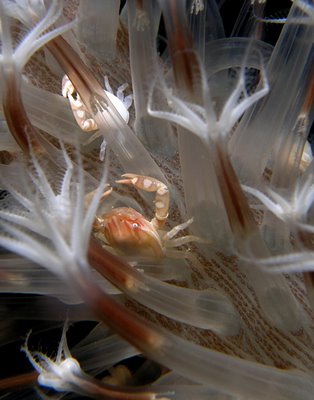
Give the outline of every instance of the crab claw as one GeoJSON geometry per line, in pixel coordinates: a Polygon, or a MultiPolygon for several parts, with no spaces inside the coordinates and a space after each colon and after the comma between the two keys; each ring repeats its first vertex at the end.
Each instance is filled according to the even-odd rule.
{"type": "MultiPolygon", "coordinates": [[[[95,194],[96,190],[87,194],[84,199],[84,203],[86,208],[88,207],[92,200],[95,194]]],[[[113,188],[111,187],[103,193],[100,198],[99,202],[101,202],[112,192],[113,188]]]]}
{"type": "Polygon", "coordinates": [[[151,222],[159,229],[163,227],[164,223],[168,216],[169,206],[169,191],[166,185],[160,181],[154,178],[148,176],[144,176],[135,174],[128,173],[121,176],[126,179],[117,180],[116,182],[120,184],[125,184],[132,185],[138,189],[143,190],[147,192],[155,192],[155,216],[151,222]]]}

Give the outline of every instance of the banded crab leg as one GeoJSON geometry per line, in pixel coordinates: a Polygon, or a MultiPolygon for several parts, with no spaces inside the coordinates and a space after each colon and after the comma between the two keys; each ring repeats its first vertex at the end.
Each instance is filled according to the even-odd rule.
{"type": "Polygon", "coordinates": [[[156,179],[151,177],[127,173],[121,176],[125,179],[123,179],[116,181],[117,183],[124,184],[132,185],[138,189],[143,190],[147,192],[155,192],[155,215],[151,222],[157,229],[161,229],[163,226],[168,216],[169,206],[169,201],[170,197],[168,188],[165,184],[156,179]]]}
{"type": "Polygon", "coordinates": [[[87,110],[75,88],[69,78],[65,74],[62,80],[62,93],[63,97],[68,98],[72,109],[73,114],[77,123],[83,131],[87,132],[91,132],[97,130],[98,128],[97,124],[87,110]]]}
{"type": "MultiPolygon", "coordinates": [[[[64,75],[62,82],[62,93],[63,97],[68,98],[76,121],[83,131],[91,132],[99,129],[97,124],[88,111],[81,99],[78,93],[70,80],[67,75],[64,75]]],[[[114,95],[108,79],[109,78],[105,77],[105,85],[107,90],[104,91],[115,108],[127,124],[129,120],[129,114],[128,110],[132,103],[133,95],[124,96],[123,92],[127,88],[127,84],[122,85],[118,88],[117,95],[114,95]]]]}

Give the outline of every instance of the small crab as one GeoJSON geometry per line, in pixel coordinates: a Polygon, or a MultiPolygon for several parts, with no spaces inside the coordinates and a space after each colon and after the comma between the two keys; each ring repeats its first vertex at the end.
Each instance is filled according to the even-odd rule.
{"type": "MultiPolygon", "coordinates": [[[[182,252],[178,250],[170,250],[169,248],[180,246],[190,242],[204,242],[202,239],[191,235],[187,235],[173,240],[175,235],[189,226],[193,222],[193,218],[175,227],[168,232],[166,232],[162,229],[168,216],[169,206],[169,191],[166,185],[155,178],[128,173],[121,176],[123,179],[117,181],[117,183],[131,185],[147,192],[155,192],[155,216],[151,221],[147,220],[143,215],[132,208],[124,207],[115,208],[108,212],[95,218],[94,226],[94,230],[103,241],[108,245],[119,252],[126,255],[135,255],[151,256],[158,259],[164,256],[179,257],[182,252]]],[[[112,188],[103,194],[105,198],[112,192],[112,188]]]]}
{"type": "MultiPolygon", "coordinates": [[[[78,93],[67,75],[64,75],[62,82],[62,95],[66,98],[68,98],[73,114],[78,125],[83,131],[92,133],[97,132],[85,143],[87,144],[94,140],[98,136],[97,129],[98,131],[98,126],[95,120],[94,120],[82,101],[78,93]]],[[[124,96],[124,91],[129,85],[125,83],[119,87],[115,96],[107,78],[105,75],[104,81],[106,90],[104,90],[110,101],[125,122],[128,123],[129,119],[129,114],[128,110],[132,103],[133,95],[124,96]]],[[[106,148],[106,141],[104,137],[100,149],[99,157],[102,162],[104,159],[106,148]]],[[[109,115],[107,120],[110,120],[109,115]]]]}
{"type": "MultiPolygon", "coordinates": [[[[88,111],[85,106],[75,88],[70,80],[67,75],[64,75],[62,82],[62,95],[69,100],[72,111],[77,123],[83,131],[88,132],[92,132],[98,129],[97,124],[88,111]]],[[[106,91],[105,89],[104,91],[109,98],[111,102],[127,124],[129,120],[129,114],[128,110],[132,103],[133,95],[124,96],[123,92],[127,87],[129,85],[125,84],[121,85],[118,89],[116,95],[113,94],[113,91],[110,85],[107,77],[104,79],[106,91]]]]}

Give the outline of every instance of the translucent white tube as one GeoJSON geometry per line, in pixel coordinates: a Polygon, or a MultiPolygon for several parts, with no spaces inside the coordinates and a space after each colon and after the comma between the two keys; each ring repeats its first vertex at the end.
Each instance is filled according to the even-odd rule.
{"type": "Polygon", "coordinates": [[[242,66],[244,61],[247,67],[260,69],[261,63],[261,56],[264,63],[268,62],[273,50],[273,46],[264,42],[248,38],[242,37],[240,38],[229,38],[221,39],[210,42],[206,45],[206,57],[204,62],[207,76],[209,78],[221,71],[242,66]],[[250,50],[248,53],[248,46],[250,50]]]}
{"type": "Polygon", "coordinates": [[[161,282],[148,277],[144,277],[143,282],[145,286],[139,285],[137,291],[130,293],[134,299],[162,314],[181,322],[204,329],[208,329],[220,335],[233,335],[237,334],[240,328],[240,321],[239,316],[229,299],[224,295],[215,290],[210,289],[204,290],[196,290],[178,287],[161,282]]]}
{"type": "Polygon", "coordinates": [[[119,21],[119,11],[120,1],[116,0],[102,1],[104,0],[80,0],[77,16],[78,18],[78,23],[76,29],[79,40],[85,45],[91,53],[95,55],[100,62],[108,61],[108,58],[113,58],[115,54],[116,42],[116,38],[119,21]]]}
{"type": "MultiPolygon", "coordinates": [[[[282,147],[295,124],[304,101],[307,76],[309,69],[313,62],[312,55],[314,28],[312,24],[307,24],[306,16],[300,11],[298,3],[303,3],[296,1],[292,6],[289,16],[267,66],[267,75],[272,89],[267,97],[255,106],[253,110],[245,115],[231,139],[231,144],[233,151],[233,159],[242,179],[252,185],[259,184],[263,172],[272,155],[275,146],[279,146],[276,152],[276,163],[281,161],[281,157],[287,158],[287,151],[282,147]],[[245,165],[241,162],[245,155],[245,165]]],[[[285,173],[284,167],[281,173],[285,173]]]]}
{"type": "Polygon", "coordinates": [[[247,276],[254,290],[260,305],[269,321],[270,321],[272,325],[283,331],[287,330],[292,332],[300,329],[300,326],[304,326],[305,316],[295,299],[290,290],[287,282],[284,276],[280,274],[276,275],[269,274],[259,269],[254,265],[239,261],[238,266],[247,276]]]}
{"type": "Polygon", "coordinates": [[[139,354],[138,350],[129,344],[119,336],[105,329],[103,325],[99,323],[85,339],[74,347],[71,351],[74,357],[78,359],[84,371],[94,374],[98,374],[102,372],[121,361],[133,356],[139,354]]]}
{"type": "Polygon", "coordinates": [[[231,233],[226,213],[218,185],[212,161],[208,156],[208,152],[198,137],[179,127],[178,131],[179,135],[178,139],[180,155],[181,172],[183,183],[187,213],[193,217],[194,221],[191,227],[191,231],[201,237],[214,241],[218,247],[222,243],[224,247],[228,247],[228,241],[231,246],[231,233]],[[206,171],[206,175],[204,177],[204,171],[206,171]]]}
{"type": "MultiPolygon", "coordinates": [[[[206,44],[212,41],[216,41],[217,39],[225,37],[223,22],[221,16],[219,12],[219,7],[216,1],[211,0],[209,1],[204,1],[204,9],[197,12],[194,6],[192,12],[188,15],[189,23],[194,45],[198,52],[202,61],[204,61],[206,44]]],[[[189,0],[187,9],[192,10],[192,4],[198,3],[193,0],[189,0]]]]}
{"type": "Polygon", "coordinates": [[[285,371],[232,357],[194,345],[175,336],[169,334],[166,341],[159,350],[154,351],[154,359],[162,363],[167,359],[167,366],[181,374],[197,382],[213,387],[217,390],[237,398],[244,398],[258,400],[264,400],[268,397],[274,400],[308,400],[312,399],[314,385],[312,377],[300,372],[289,371],[285,371]]]}
{"type": "Polygon", "coordinates": [[[140,272],[143,272],[147,275],[157,279],[161,281],[169,281],[173,280],[180,281],[189,281],[191,278],[191,271],[189,265],[183,260],[169,259],[159,260],[156,262],[149,260],[141,259],[137,257],[135,261],[131,256],[130,260],[128,257],[124,258],[140,272]]]}
{"type": "Polygon", "coordinates": [[[118,287],[122,292],[146,306],[175,320],[183,322],[204,329],[210,329],[219,334],[226,335],[232,335],[238,332],[240,325],[239,316],[229,299],[223,294],[211,289],[201,291],[197,290],[182,288],[162,282],[137,271],[103,250],[101,246],[94,240],[91,240],[89,251],[89,261],[94,268],[118,287]]]}
{"type": "Polygon", "coordinates": [[[67,142],[72,142],[81,138],[85,141],[88,135],[80,129],[75,120],[71,109],[66,99],[61,94],[61,81],[60,84],[60,95],[57,95],[23,82],[22,87],[22,94],[25,107],[32,122],[35,126],[47,132],[54,137],[58,137],[67,142]]]}
{"type": "MultiPolygon", "coordinates": [[[[56,297],[67,304],[81,304],[82,301],[78,295],[70,289],[67,284],[66,284],[55,275],[26,259],[13,255],[5,258],[1,257],[0,276],[0,293],[13,293],[36,294],[47,295],[56,297]]],[[[120,293],[117,289],[95,271],[94,272],[94,276],[101,286],[107,293],[116,294],[120,293]]]]}
{"type": "Polygon", "coordinates": [[[155,39],[158,29],[160,17],[160,9],[156,1],[147,0],[140,5],[137,1],[132,0],[127,3],[128,9],[128,29],[130,41],[130,61],[134,99],[135,112],[136,116],[134,127],[137,135],[140,139],[153,153],[162,154],[166,156],[173,156],[175,152],[176,142],[174,134],[170,124],[165,121],[157,121],[147,113],[147,99],[151,81],[159,62],[155,45],[155,39]]]}

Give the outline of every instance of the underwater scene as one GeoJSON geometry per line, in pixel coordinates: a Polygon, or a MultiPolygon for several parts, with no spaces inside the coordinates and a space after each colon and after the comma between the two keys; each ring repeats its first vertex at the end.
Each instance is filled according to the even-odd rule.
{"type": "Polygon", "coordinates": [[[314,385],[314,165],[313,157],[314,39],[314,0],[0,0],[0,357],[0,400],[26,399],[207,400],[313,400],[314,385]]]}

